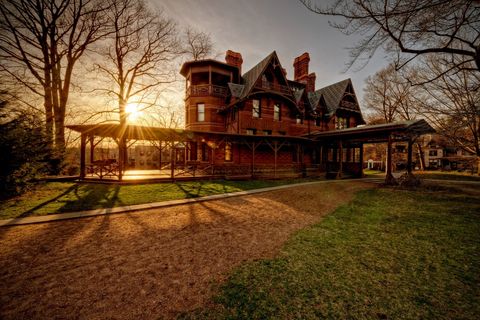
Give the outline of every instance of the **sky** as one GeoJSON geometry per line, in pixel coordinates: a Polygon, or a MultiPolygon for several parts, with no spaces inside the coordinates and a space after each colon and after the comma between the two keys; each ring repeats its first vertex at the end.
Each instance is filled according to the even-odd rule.
{"type": "Polygon", "coordinates": [[[383,53],[376,54],[365,67],[359,70],[359,66],[355,66],[346,71],[346,64],[349,60],[349,47],[353,46],[358,40],[358,36],[347,36],[329,25],[329,17],[323,16],[309,12],[298,0],[150,0],[155,7],[162,8],[167,16],[177,21],[180,27],[188,25],[210,34],[215,44],[216,49],[220,54],[217,59],[224,60],[225,51],[229,49],[241,53],[243,58],[242,72],[246,72],[270,53],[275,50],[279,56],[280,62],[287,71],[287,78],[293,79],[293,59],[307,51],[310,55],[309,71],[316,73],[316,89],[351,77],[358,99],[362,100],[365,79],[389,63],[383,53]]]}

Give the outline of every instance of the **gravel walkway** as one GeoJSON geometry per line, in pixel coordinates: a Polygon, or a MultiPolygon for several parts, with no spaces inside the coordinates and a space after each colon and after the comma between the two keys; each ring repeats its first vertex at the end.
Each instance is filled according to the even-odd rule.
{"type": "Polygon", "coordinates": [[[341,204],[348,202],[356,191],[374,186],[364,182],[343,182],[305,186],[264,193],[166,208],[33,225],[0,228],[0,319],[52,319],[56,318],[95,319],[115,318],[120,319],[173,318],[181,312],[197,308],[207,303],[214,290],[212,284],[223,280],[230,270],[242,262],[273,257],[292,233],[315,222],[341,204]]]}

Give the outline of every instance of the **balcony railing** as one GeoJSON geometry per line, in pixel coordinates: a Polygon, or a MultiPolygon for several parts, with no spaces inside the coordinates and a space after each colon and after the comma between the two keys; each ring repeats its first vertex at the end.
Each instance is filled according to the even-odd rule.
{"type": "Polygon", "coordinates": [[[256,88],[260,88],[261,89],[274,91],[278,92],[282,94],[287,94],[285,95],[291,94],[291,90],[288,86],[272,83],[272,82],[261,79],[262,80],[257,81],[255,85],[256,88]]]}
{"type": "Polygon", "coordinates": [[[355,103],[343,100],[341,102],[341,107],[347,109],[355,110],[357,109],[357,105],[355,103]]]}
{"type": "Polygon", "coordinates": [[[226,97],[228,93],[228,91],[227,87],[222,86],[205,84],[206,85],[191,85],[187,90],[187,97],[190,96],[209,96],[222,97],[226,97]]]}

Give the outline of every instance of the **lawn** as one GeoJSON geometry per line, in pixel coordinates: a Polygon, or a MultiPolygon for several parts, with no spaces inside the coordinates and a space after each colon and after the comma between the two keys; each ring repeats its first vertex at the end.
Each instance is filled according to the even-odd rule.
{"type": "Polygon", "coordinates": [[[158,183],[126,185],[84,183],[58,182],[48,182],[39,185],[32,190],[16,198],[0,201],[0,219],[6,219],[18,217],[36,216],[101,208],[108,208],[178,199],[192,198],[223,193],[268,187],[304,181],[309,180],[262,180],[240,181],[195,181],[171,183],[158,183]]]}
{"type": "Polygon", "coordinates": [[[384,188],[362,191],[347,205],[342,206],[319,223],[299,232],[290,239],[276,258],[241,265],[230,274],[225,282],[217,287],[218,294],[211,305],[205,309],[182,315],[182,318],[277,319],[346,319],[475,319],[480,313],[480,193],[477,187],[442,187],[422,187],[416,191],[384,188]]]}
{"type": "Polygon", "coordinates": [[[449,171],[451,172],[443,171],[426,171],[422,172],[415,172],[415,174],[422,178],[427,179],[450,180],[474,181],[480,181],[480,176],[476,174],[473,175],[469,172],[465,172],[449,171]]]}

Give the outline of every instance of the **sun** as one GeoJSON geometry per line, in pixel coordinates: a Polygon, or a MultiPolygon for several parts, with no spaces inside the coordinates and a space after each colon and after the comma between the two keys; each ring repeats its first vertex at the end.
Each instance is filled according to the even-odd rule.
{"type": "Polygon", "coordinates": [[[128,116],[128,119],[132,121],[136,121],[138,119],[142,112],[139,109],[139,108],[138,104],[134,103],[128,103],[125,110],[128,116]]]}

